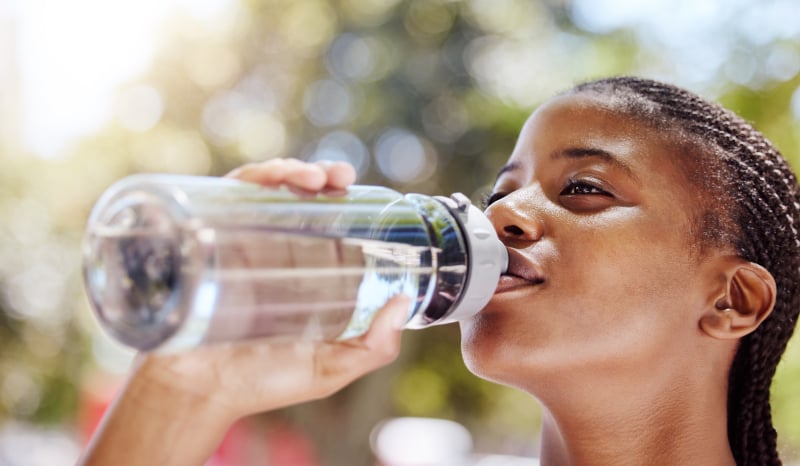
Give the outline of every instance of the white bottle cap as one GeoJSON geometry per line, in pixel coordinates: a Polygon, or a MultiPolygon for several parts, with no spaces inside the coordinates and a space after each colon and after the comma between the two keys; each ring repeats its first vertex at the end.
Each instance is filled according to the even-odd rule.
{"type": "Polygon", "coordinates": [[[462,228],[467,246],[468,272],[464,286],[458,300],[448,315],[435,323],[440,324],[457,321],[472,316],[481,310],[488,302],[495,292],[499,278],[508,268],[508,255],[505,245],[500,241],[492,224],[483,212],[478,208],[462,193],[456,193],[448,197],[435,197],[444,204],[456,218],[462,228]]]}

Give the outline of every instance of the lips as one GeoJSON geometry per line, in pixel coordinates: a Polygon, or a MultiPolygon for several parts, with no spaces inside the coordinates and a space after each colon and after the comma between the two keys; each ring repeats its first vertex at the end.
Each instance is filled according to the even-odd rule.
{"type": "Polygon", "coordinates": [[[508,248],[508,268],[505,274],[501,276],[495,293],[501,293],[523,287],[540,285],[545,282],[544,276],[533,262],[524,257],[520,252],[512,248],[508,248]]]}

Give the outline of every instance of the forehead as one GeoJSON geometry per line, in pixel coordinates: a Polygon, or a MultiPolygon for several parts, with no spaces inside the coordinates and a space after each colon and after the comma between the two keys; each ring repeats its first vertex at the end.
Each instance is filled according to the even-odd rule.
{"type": "Polygon", "coordinates": [[[653,129],[651,124],[620,109],[610,101],[599,96],[583,94],[569,94],[551,99],[536,110],[525,123],[523,134],[529,132],[548,133],[578,144],[596,142],[613,145],[626,146],[637,143],[644,143],[650,140],[662,139],[659,133],[653,129]]]}
{"type": "Polygon", "coordinates": [[[614,161],[630,169],[631,173],[644,175],[651,171],[667,174],[686,174],[678,131],[657,127],[653,123],[624,110],[612,100],[593,94],[567,94],[550,100],[537,109],[526,122],[522,130],[511,160],[514,164],[530,166],[532,162],[539,163],[553,157],[553,153],[570,148],[587,149],[598,149],[611,155],[614,161]]]}
{"type": "Polygon", "coordinates": [[[508,181],[515,185],[523,185],[535,180],[558,179],[585,168],[607,173],[616,173],[629,177],[639,188],[639,195],[645,204],[653,206],[665,202],[678,204],[687,212],[705,210],[709,199],[708,192],[699,181],[705,177],[706,171],[691,144],[687,144],[677,129],[657,126],[620,108],[616,103],[600,95],[588,94],[567,94],[553,99],[539,107],[525,123],[509,162],[498,177],[498,183],[508,181]],[[599,157],[584,155],[598,152],[608,154],[599,157]],[[569,154],[584,154],[578,158],[569,154]]]}

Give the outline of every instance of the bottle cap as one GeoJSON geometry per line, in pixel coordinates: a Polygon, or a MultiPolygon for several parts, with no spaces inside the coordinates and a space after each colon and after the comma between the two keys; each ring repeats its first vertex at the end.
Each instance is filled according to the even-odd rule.
{"type": "Polygon", "coordinates": [[[459,223],[462,229],[467,246],[468,272],[462,292],[452,309],[442,320],[436,322],[437,324],[457,321],[475,314],[485,306],[494,294],[500,275],[506,271],[508,266],[508,254],[505,246],[498,238],[494,227],[484,213],[478,208],[472,204],[468,197],[461,193],[455,193],[448,197],[438,196],[434,198],[445,205],[459,223]]]}

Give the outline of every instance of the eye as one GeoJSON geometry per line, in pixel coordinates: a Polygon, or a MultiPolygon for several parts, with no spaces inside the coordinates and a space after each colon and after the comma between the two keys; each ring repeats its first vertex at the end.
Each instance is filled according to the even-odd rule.
{"type": "Polygon", "coordinates": [[[583,180],[576,180],[570,179],[559,195],[566,196],[596,195],[602,196],[613,197],[610,193],[590,182],[583,180]]]}
{"type": "Polygon", "coordinates": [[[501,192],[492,193],[485,197],[482,203],[482,207],[484,210],[490,206],[490,205],[506,196],[507,193],[501,192]]]}

